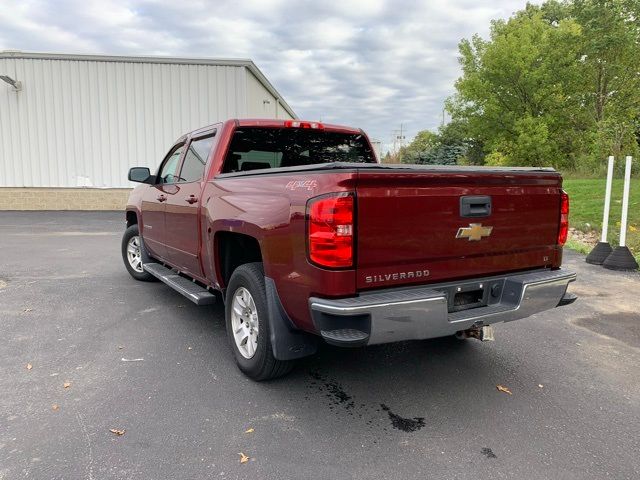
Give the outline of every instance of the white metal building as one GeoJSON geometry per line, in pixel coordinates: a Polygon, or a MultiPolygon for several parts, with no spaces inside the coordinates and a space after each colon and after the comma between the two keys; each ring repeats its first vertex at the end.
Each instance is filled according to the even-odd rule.
{"type": "Polygon", "coordinates": [[[133,186],[126,179],[130,166],[157,166],[172,142],[185,132],[228,118],[296,118],[294,112],[251,60],[196,59],[159,57],[138,57],[52,54],[0,51],[0,76],[7,77],[0,84],[0,187],[69,187],[120,188],[133,186]]]}

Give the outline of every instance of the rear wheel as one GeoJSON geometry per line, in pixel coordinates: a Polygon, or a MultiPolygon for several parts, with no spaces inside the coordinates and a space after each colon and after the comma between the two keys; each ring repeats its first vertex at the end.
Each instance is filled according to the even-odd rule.
{"type": "Polygon", "coordinates": [[[262,263],[256,263],[243,264],[233,272],[227,290],[225,309],[227,334],[238,366],[245,375],[257,381],[275,378],[286,374],[293,368],[294,362],[277,360],[273,355],[270,334],[264,276],[262,263]]]}
{"type": "Polygon", "coordinates": [[[122,251],[122,255],[125,266],[132,277],[140,281],[155,281],[156,279],[143,269],[143,264],[149,262],[150,260],[146,252],[142,238],[139,233],[138,225],[135,224],[128,227],[123,235],[121,247],[122,251]]]}

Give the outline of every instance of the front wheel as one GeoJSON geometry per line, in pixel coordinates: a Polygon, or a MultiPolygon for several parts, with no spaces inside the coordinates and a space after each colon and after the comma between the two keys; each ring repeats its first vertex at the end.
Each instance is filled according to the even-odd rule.
{"type": "Polygon", "coordinates": [[[272,379],[286,374],[293,368],[294,362],[277,360],[273,355],[273,351],[271,343],[264,275],[262,263],[250,263],[239,266],[232,274],[227,290],[225,309],[227,334],[238,366],[245,375],[257,381],[272,379]]]}
{"type": "Polygon", "coordinates": [[[128,227],[124,233],[121,246],[123,260],[126,268],[130,275],[135,279],[141,281],[154,281],[157,279],[143,269],[143,263],[148,262],[148,257],[141,237],[139,233],[138,225],[135,224],[128,227]]]}

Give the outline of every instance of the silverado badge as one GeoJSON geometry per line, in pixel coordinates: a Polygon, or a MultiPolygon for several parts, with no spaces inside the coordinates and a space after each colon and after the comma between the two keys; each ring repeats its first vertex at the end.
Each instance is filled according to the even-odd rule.
{"type": "Polygon", "coordinates": [[[456,238],[466,238],[470,241],[478,241],[482,239],[482,237],[486,237],[490,236],[492,231],[493,227],[487,226],[482,226],[482,224],[472,223],[467,227],[462,227],[457,230],[456,238]]]}

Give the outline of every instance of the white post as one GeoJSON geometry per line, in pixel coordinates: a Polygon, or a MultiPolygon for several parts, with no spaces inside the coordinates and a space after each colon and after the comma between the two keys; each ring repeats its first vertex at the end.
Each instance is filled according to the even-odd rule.
{"type": "Polygon", "coordinates": [[[608,228],[608,224],[610,208],[610,200],[611,196],[612,182],[614,162],[614,156],[608,156],[608,165],[606,186],[605,199],[603,218],[602,231],[601,242],[607,242],[608,228]]]}
{"type": "Polygon", "coordinates": [[[619,244],[622,247],[626,246],[627,216],[628,216],[628,206],[630,183],[632,160],[631,155],[626,157],[625,173],[623,194],[622,211],[621,223],[620,240],[619,244]]]}

